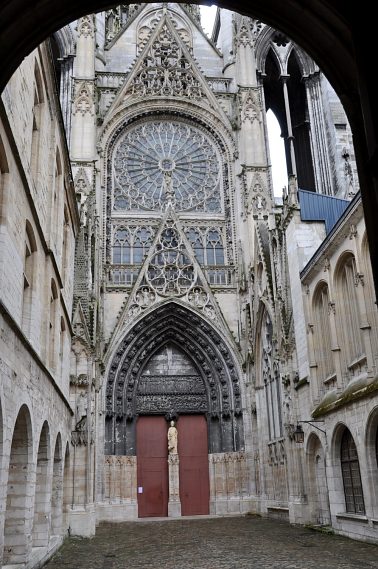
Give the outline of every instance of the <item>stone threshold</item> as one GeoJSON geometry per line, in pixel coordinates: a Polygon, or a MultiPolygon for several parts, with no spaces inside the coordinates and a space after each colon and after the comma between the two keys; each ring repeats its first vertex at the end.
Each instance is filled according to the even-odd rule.
{"type": "MultiPolygon", "coordinates": [[[[241,518],[248,517],[248,514],[244,514],[240,512],[236,513],[214,514],[202,515],[182,516],[178,517],[147,517],[124,520],[121,522],[116,521],[112,522],[104,521],[100,521],[98,525],[106,524],[111,523],[128,523],[159,522],[169,522],[171,521],[180,522],[188,520],[195,520],[214,519],[218,519],[230,517],[239,517],[241,518]]],[[[18,569],[20,569],[18,565],[18,569]]]]}

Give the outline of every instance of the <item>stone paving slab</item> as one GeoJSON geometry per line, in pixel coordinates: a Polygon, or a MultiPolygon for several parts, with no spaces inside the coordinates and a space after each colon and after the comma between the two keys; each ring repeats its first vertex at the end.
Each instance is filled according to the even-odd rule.
{"type": "Polygon", "coordinates": [[[45,567],[49,569],[217,569],[356,569],[378,568],[378,546],[352,540],[339,536],[323,534],[313,530],[278,521],[253,516],[233,517],[143,521],[101,524],[97,529],[96,537],[90,539],[76,538],[67,539],[61,549],[45,567]]]}

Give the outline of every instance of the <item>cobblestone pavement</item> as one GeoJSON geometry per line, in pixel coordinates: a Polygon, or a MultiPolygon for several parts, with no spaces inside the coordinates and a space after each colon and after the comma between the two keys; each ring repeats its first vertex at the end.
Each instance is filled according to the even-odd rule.
{"type": "Polygon", "coordinates": [[[186,519],[162,521],[142,521],[112,524],[101,524],[97,529],[96,537],[91,539],[72,538],[67,540],[61,549],[45,567],[51,569],[223,569],[354,569],[378,568],[378,546],[355,541],[335,535],[328,535],[312,530],[282,522],[247,516],[204,519],[186,519]]]}

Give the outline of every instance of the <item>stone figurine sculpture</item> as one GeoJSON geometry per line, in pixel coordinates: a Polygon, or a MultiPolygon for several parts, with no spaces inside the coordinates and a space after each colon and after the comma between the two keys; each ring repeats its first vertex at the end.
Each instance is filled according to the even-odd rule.
{"type": "Polygon", "coordinates": [[[178,432],[174,421],[171,421],[170,424],[167,435],[168,441],[168,453],[171,454],[178,454],[177,446],[178,440],[178,432]]]}

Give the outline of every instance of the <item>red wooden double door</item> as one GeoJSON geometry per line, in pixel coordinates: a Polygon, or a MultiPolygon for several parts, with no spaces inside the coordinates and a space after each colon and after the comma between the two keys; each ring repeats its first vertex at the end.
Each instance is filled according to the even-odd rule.
{"type": "MultiPolygon", "coordinates": [[[[143,416],[138,419],[137,426],[137,467],[138,505],[139,517],[164,517],[168,515],[168,459],[167,438],[168,424],[164,417],[156,416],[143,416]]],[[[180,488],[181,512],[183,516],[196,515],[204,515],[209,513],[209,481],[207,425],[205,417],[198,415],[183,415],[177,421],[180,488]]]]}

